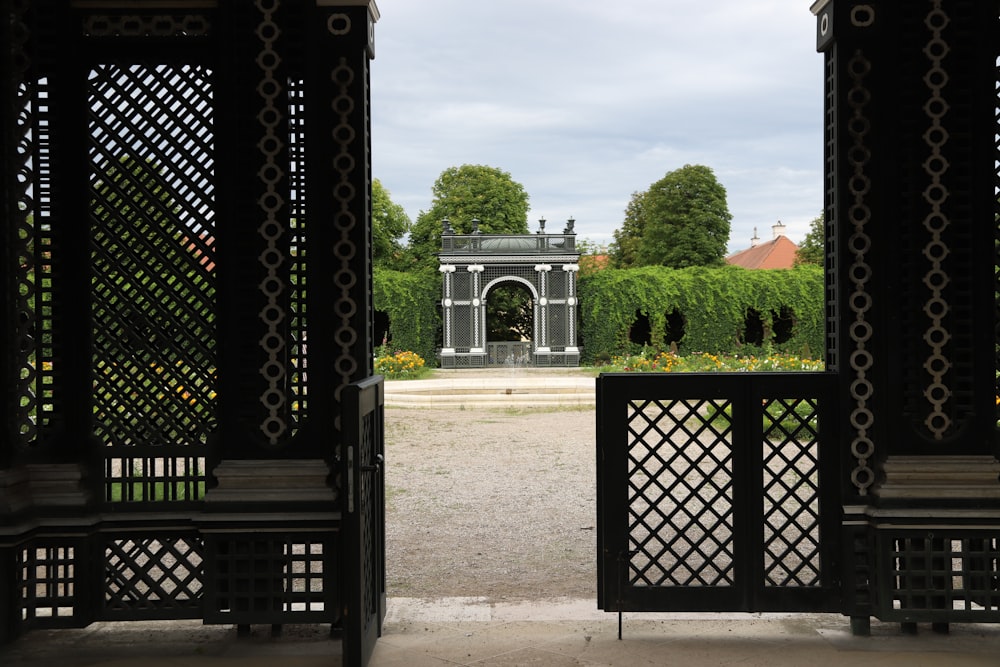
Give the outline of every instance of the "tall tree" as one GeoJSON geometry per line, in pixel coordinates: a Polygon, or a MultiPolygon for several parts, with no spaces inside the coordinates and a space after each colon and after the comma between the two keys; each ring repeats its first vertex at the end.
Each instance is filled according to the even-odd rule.
{"type": "Polygon", "coordinates": [[[608,249],[613,265],[617,268],[628,268],[636,265],[638,249],[642,239],[645,228],[644,203],[647,192],[634,192],[625,211],[625,217],[621,229],[614,230],[613,235],[614,240],[608,249]]]}
{"type": "Polygon", "coordinates": [[[448,219],[456,234],[471,234],[473,218],[479,220],[479,231],[485,234],[528,234],[527,217],[529,196],[521,184],[514,181],[509,173],[498,168],[481,165],[464,165],[443,171],[432,187],[433,200],[429,210],[421,212],[411,230],[409,249],[413,261],[422,266],[433,265],[436,261],[434,255],[440,251],[442,220],[448,219]]]}
{"type": "Polygon", "coordinates": [[[822,213],[811,221],[809,231],[799,245],[796,254],[794,265],[811,264],[824,265],[825,257],[825,217],[822,213]]]}
{"type": "Polygon", "coordinates": [[[401,255],[403,248],[401,238],[410,230],[411,222],[403,207],[393,202],[389,193],[378,179],[374,179],[372,185],[373,258],[374,266],[389,266],[394,265],[401,255]]]}
{"type": "Polygon", "coordinates": [[[723,263],[731,227],[731,215],[728,209],[725,188],[718,182],[711,168],[700,165],[686,165],[681,168],[668,173],[643,193],[634,196],[629,208],[635,219],[628,222],[616,236],[618,251],[624,266],[661,265],[676,268],[719,265],[723,263]]]}

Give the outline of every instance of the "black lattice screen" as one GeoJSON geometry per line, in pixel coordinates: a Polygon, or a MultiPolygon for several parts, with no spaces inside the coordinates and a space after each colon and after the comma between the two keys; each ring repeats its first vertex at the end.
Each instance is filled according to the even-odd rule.
{"type": "Polygon", "coordinates": [[[48,79],[25,81],[18,86],[17,145],[19,184],[17,207],[20,215],[17,220],[16,247],[16,317],[10,324],[16,331],[16,354],[18,373],[18,402],[16,420],[21,447],[37,444],[41,429],[48,426],[61,398],[54,395],[53,305],[52,262],[55,253],[51,222],[51,171],[50,128],[45,119],[45,111],[32,103],[32,99],[46,98],[50,95],[48,79]]]}
{"type": "Polygon", "coordinates": [[[153,538],[143,537],[111,538],[106,541],[104,547],[105,574],[103,607],[106,618],[114,618],[118,615],[129,619],[142,618],[176,618],[187,616],[194,618],[200,614],[204,582],[201,538],[195,535],[175,536],[164,535],[153,538]]]}
{"type": "Polygon", "coordinates": [[[808,398],[769,399],[764,405],[763,474],[763,502],[764,578],[767,586],[817,586],[820,582],[819,454],[817,400],[808,398]]]}
{"type": "Polygon", "coordinates": [[[139,66],[120,67],[111,64],[92,69],[89,88],[92,209],[91,213],[94,430],[107,449],[105,501],[158,501],[197,500],[204,491],[205,462],[189,448],[204,445],[215,423],[215,259],[211,73],[200,67],[139,66]],[[128,446],[128,456],[114,453],[128,446]]]}
{"type": "Polygon", "coordinates": [[[369,519],[360,523],[360,553],[369,556],[360,560],[359,580],[363,582],[361,604],[366,622],[374,622],[381,617],[378,615],[381,596],[385,590],[384,569],[381,565],[384,557],[384,533],[385,529],[383,480],[380,462],[382,458],[383,439],[381,433],[383,418],[380,408],[365,414],[361,421],[361,438],[358,455],[362,462],[373,462],[373,465],[363,465],[359,483],[360,502],[370,513],[369,519]]]}
{"type": "Polygon", "coordinates": [[[919,534],[915,531],[885,531],[878,538],[881,544],[878,552],[882,558],[881,573],[884,617],[888,620],[931,620],[937,610],[948,610],[950,619],[956,621],[1000,621],[1000,536],[994,531],[942,529],[919,534]]]}
{"type": "Polygon", "coordinates": [[[205,617],[212,622],[244,623],[267,612],[273,618],[291,622],[297,619],[304,621],[326,620],[340,612],[336,608],[336,578],[334,538],[330,533],[322,534],[279,534],[237,535],[214,538],[212,574],[214,584],[205,617]]]}
{"type": "Polygon", "coordinates": [[[729,419],[725,416],[731,405],[725,400],[632,401],[628,407],[629,448],[628,452],[629,516],[629,582],[634,585],[717,586],[732,585],[734,577],[733,535],[734,531],[732,438],[729,419]]]}
{"type": "Polygon", "coordinates": [[[17,558],[18,584],[21,609],[21,621],[28,627],[67,627],[73,625],[73,617],[77,615],[77,601],[76,597],[79,574],[76,569],[78,554],[78,545],[52,540],[38,542],[20,550],[17,558]]]}
{"type": "Polygon", "coordinates": [[[345,613],[337,590],[342,531],[336,476],[310,478],[313,489],[278,489],[279,499],[242,474],[247,460],[338,461],[341,397],[346,386],[371,374],[371,316],[369,82],[370,36],[379,12],[375,6],[293,2],[192,3],[171,9],[162,3],[10,2],[0,28],[7,91],[0,143],[5,161],[3,271],[7,296],[4,377],[8,427],[0,445],[0,470],[13,504],[3,518],[0,643],[38,627],[82,627],[96,620],[198,618],[221,623],[333,622],[345,613]],[[212,482],[221,462],[239,470],[229,488],[212,482]],[[325,407],[302,428],[309,398],[325,407]],[[308,326],[313,328],[311,388],[306,360],[308,326]]]}
{"type": "Polygon", "coordinates": [[[290,435],[294,435],[307,414],[308,399],[307,382],[307,287],[306,224],[305,177],[306,135],[304,131],[305,105],[305,94],[302,86],[295,82],[289,82],[289,129],[288,146],[290,163],[294,166],[289,175],[291,187],[289,194],[291,217],[289,223],[290,240],[289,245],[289,273],[288,280],[290,293],[288,307],[290,312],[289,341],[289,386],[292,399],[288,409],[292,425],[290,435]]]}
{"type": "Polygon", "coordinates": [[[598,377],[598,488],[599,604],[605,609],[656,611],[707,610],[815,610],[837,608],[837,583],[833,578],[839,551],[837,486],[831,483],[837,462],[828,434],[821,436],[820,422],[829,420],[835,376],[816,373],[699,373],[695,374],[613,373],[598,377]]]}

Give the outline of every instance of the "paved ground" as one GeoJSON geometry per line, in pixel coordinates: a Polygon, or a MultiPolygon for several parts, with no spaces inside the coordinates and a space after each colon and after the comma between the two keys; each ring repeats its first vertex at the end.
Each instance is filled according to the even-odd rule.
{"type": "MultiPolygon", "coordinates": [[[[625,615],[622,640],[618,640],[617,615],[595,611],[592,601],[553,600],[507,605],[487,605],[471,598],[432,601],[390,599],[384,633],[376,648],[371,667],[440,667],[462,665],[484,667],[531,665],[550,667],[602,665],[629,667],[657,665],[767,667],[994,667],[1000,664],[1000,625],[955,625],[946,636],[921,626],[917,635],[902,635],[898,625],[874,623],[872,637],[851,637],[845,619],[836,615],[663,614],[625,615]]],[[[36,631],[0,651],[0,666],[15,667],[331,667],[340,665],[340,640],[331,640],[326,626],[289,626],[279,638],[271,637],[269,627],[253,627],[253,637],[238,639],[232,627],[204,626],[196,621],[175,622],[99,623],[82,630],[36,631]]]]}

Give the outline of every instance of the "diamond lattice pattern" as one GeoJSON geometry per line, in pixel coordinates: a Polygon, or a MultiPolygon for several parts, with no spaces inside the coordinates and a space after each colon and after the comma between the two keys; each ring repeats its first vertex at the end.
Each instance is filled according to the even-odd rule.
{"type": "Polygon", "coordinates": [[[106,64],[93,70],[90,78],[91,242],[93,273],[91,294],[95,431],[107,446],[204,444],[215,417],[215,258],[211,96],[208,73],[203,68],[135,65],[125,68],[106,64]]]}
{"type": "Polygon", "coordinates": [[[820,582],[820,554],[817,420],[815,400],[806,398],[772,399],[765,403],[764,418],[763,459],[764,573],[765,584],[773,586],[817,586],[820,582]]]}
{"type": "Polygon", "coordinates": [[[732,431],[729,418],[730,404],[728,400],[631,401],[628,406],[629,551],[629,583],[636,586],[731,586],[734,579],[734,546],[732,431]]]}
{"type": "Polygon", "coordinates": [[[115,539],[108,542],[105,548],[105,606],[113,610],[136,609],[163,609],[173,607],[193,607],[199,604],[203,587],[202,547],[199,539],[185,537],[177,538],[164,537],[155,539],[115,539]]]}

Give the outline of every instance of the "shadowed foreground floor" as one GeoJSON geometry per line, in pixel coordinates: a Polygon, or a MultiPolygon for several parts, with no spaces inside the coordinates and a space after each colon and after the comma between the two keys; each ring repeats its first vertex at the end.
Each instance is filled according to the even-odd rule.
{"type": "MultiPolygon", "coordinates": [[[[484,666],[533,665],[552,667],[583,665],[643,666],[648,665],[771,667],[931,666],[994,667],[1000,663],[1000,625],[953,625],[949,634],[942,636],[921,625],[916,635],[902,634],[898,624],[873,623],[872,637],[852,637],[845,617],[819,614],[626,614],[622,641],[617,640],[617,615],[596,611],[593,601],[546,600],[495,606],[474,598],[450,598],[434,601],[391,598],[385,628],[371,663],[372,667],[469,665],[484,666]]],[[[36,631],[0,650],[2,667],[238,667],[330,667],[340,664],[340,640],[331,639],[326,626],[286,626],[280,637],[272,637],[270,627],[255,626],[250,638],[237,638],[234,627],[203,625],[198,621],[98,623],[82,630],[36,631]]]]}

